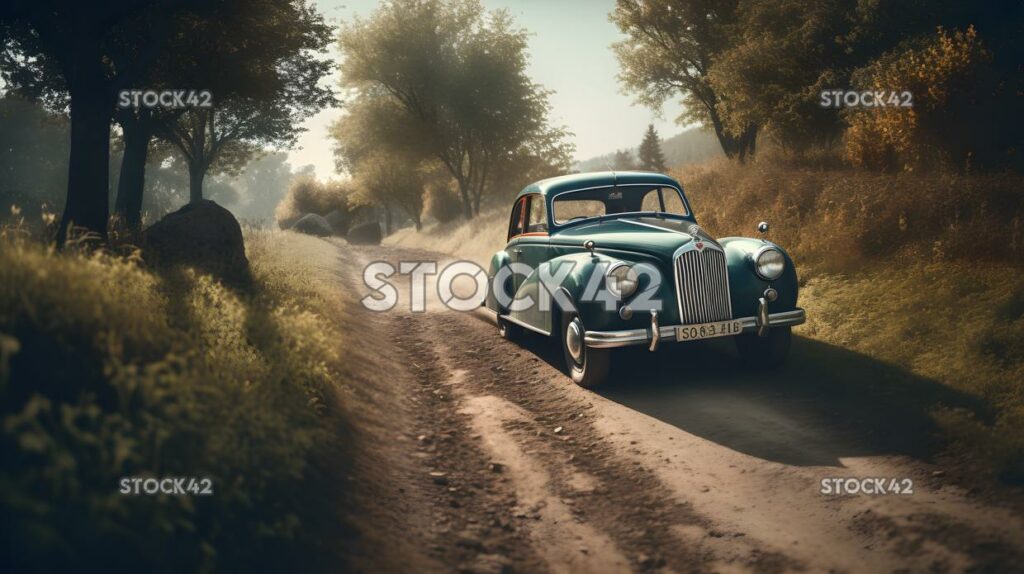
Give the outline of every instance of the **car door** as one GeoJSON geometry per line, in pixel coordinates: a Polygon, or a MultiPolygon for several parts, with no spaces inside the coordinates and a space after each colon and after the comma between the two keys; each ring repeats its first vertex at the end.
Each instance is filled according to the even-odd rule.
{"type": "Polygon", "coordinates": [[[519,276],[516,285],[518,296],[532,298],[534,304],[526,309],[517,312],[513,315],[520,321],[545,331],[549,322],[546,310],[542,310],[539,304],[541,292],[537,272],[538,267],[550,258],[547,209],[545,199],[541,194],[524,195],[524,224],[523,231],[517,239],[516,252],[517,261],[527,266],[533,271],[529,277],[519,276]]]}
{"type": "MultiPolygon", "coordinates": [[[[513,207],[510,219],[508,237],[508,242],[506,246],[506,252],[509,256],[509,263],[520,263],[522,258],[521,237],[525,232],[528,206],[528,198],[524,196],[518,199],[513,207]]],[[[522,283],[524,277],[517,274],[511,277],[510,282],[511,290],[509,294],[514,295],[522,283]]]]}

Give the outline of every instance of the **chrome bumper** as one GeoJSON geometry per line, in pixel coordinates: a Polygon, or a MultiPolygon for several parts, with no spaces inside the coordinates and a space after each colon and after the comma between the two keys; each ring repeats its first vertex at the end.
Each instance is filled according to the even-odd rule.
{"type": "MultiPolygon", "coordinates": [[[[655,350],[660,342],[676,342],[675,326],[658,326],[657,315],[652,313],[652,327],[647,329],[638,329],[618,331],[587,331],[584,338],[586,346],[594,348],[610,348],[644,344],[649,344],[651,352],[655,350]]],[[[755,316],[734,319],[740,322],[744,332],[756,329],[763,337],[771,327],[792,326],[804,323],[806,319],[805,310],[798,308],[792,311],[776,313],[762,313],[761,317],[755,316]]]]}

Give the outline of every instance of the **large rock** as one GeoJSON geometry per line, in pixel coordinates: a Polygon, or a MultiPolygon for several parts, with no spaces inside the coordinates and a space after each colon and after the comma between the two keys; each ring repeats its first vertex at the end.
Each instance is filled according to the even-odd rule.
{"type": "Polygon", "coordinates": [[[382,238],[382,233],[381,228],[378,222],[374,221],[360,224],[352,227],[349,231],[346,237],[347,241],[351,244],[380,245],[382,238]]]}
{"type": "Polygon", "coordinates": [[[310,235],[321,237],[329,236],[333,234],[333,230],[324,217],[314,213],[303,215],[291,228],[290,230],[310,235]]]}
{"type": "Polygon", "coordinates": [[[348,215],[338,210],[334,210],[324,216],[325,221],[329,224],[335,234],[342,237],[346,235],[349,229],[351,221],[348,215]]]}
{"type": "Polygon", "coordinates": [[[237,220],[228,210],[209,200],[202,200],[188,204],[163,218],[144,232],[142,244],[143,255],[147,262],[161,266],[183,265],[192,267],[220,278],[226,283],[240,286],[248,284],[251,278],[241,228],[237,220]]]}

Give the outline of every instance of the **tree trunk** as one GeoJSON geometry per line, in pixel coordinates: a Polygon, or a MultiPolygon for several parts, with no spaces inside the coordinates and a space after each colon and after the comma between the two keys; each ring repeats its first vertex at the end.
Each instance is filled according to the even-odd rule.
{"type": "Polygon", "coordinates": [[[201,166],[201,162],[197,160],[189,164],[190,199],[192,203],[203,200],[203,182],[205,175],[205,170],[201,166]]]}
{"type": "Polygon", "coordinates": [[[393,217],[392,214],[392,210],[389,206],[385,205],[384,207],[385,225],[385,236],[391,235],[392,230],[392,221],[393,217]]]}
{"type": "Polygon", "coordinates": [[[463,179],[465,178],[457,178],[457,182],[459,189],[459,191],[463,206],[463,216],[467,221],[473,218],[472,204],[470,194],[468,182],[463,179]]]}
{"type": "Polygon", "coordinates": [[[150,123],[146,117],[137,118],[133,116],[121,121],[125,149],[121,164],[115,208],[115,212],[128,228],[138,228],[141,224],[141,216],[145,179],[145,170],[151,133],[150,123]]]}
{"type": "Polygon", "coordinates": [[[753,157],[756,151],[756,139],[759,127],[755,124],[749,124],[736,142],[737,159],[743,164],[749,157],[753,157]]]}
{"type": "Polygon", "coordinates": [[[57,238],[58,245],[63,245],[67,238],[69,226],[82,227],[106,240],[109,212],[109,134],[112,103],[107,96],[98,46],[90,46],[88,39],[81,42],[72,60],[73,75],[69,79],[71,127],[68,172],[68,186],[65,206],[57,238]]]}

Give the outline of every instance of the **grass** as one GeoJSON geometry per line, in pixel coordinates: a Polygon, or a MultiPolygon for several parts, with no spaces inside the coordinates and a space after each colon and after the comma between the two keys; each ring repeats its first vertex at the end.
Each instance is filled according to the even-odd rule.
{"type": "Polygon", "coordinates": [[[282,569],[299,560],[313,568],[337,563],[333,546],[340,529],[337,482],[345,421],[338,406],[335,383],[345,358],[337,318],[348,303],[306,259],[289,256],[311,238],[251,231],[245,237],[256,285],[251,293],[236,293],[209,277],[189,271],[161,277],[141,265],[137,257],[99,253],[56,252],[24,236],[17,227],[0,233],[0,505],[3,510],[3,561],[17,570],[135,570],[168,571],[282,569]],[[121,477],[207,477],[212,480],[213,496],[127,496],[117,492],[121,477]]]}
{"type": "MultiPolygon", "coordinates": [[[[701,225],[717,236],[753,236],[760,220],[771,222],[770,238],[786,248],[795,260],[801,280],[800,304],[808,311],[808,323],[797,330],[798,334],[845,348],[900,367],[988,402],[995,415],[984,421],[965,411],[932,404],[933,416],[945,433],[950,452],[972,458],[978,467],[1009,482],[1024,482],[1024,292],[1022,218],[1024,211],[1024,177],[1013,174],[983,175],[909,174],[889,175],[846,168],[828,160],[815,166],[770,156],[744,167],[723,160],[679,170],[674,175],[683,183],[701,225]]],[[[427,226],[421,234],[406,228],[386,239],[387,243],[445,252],[486,265],[491,254],[504,246],[508,208],[499,206],[471,222],[427,226]]]]}

